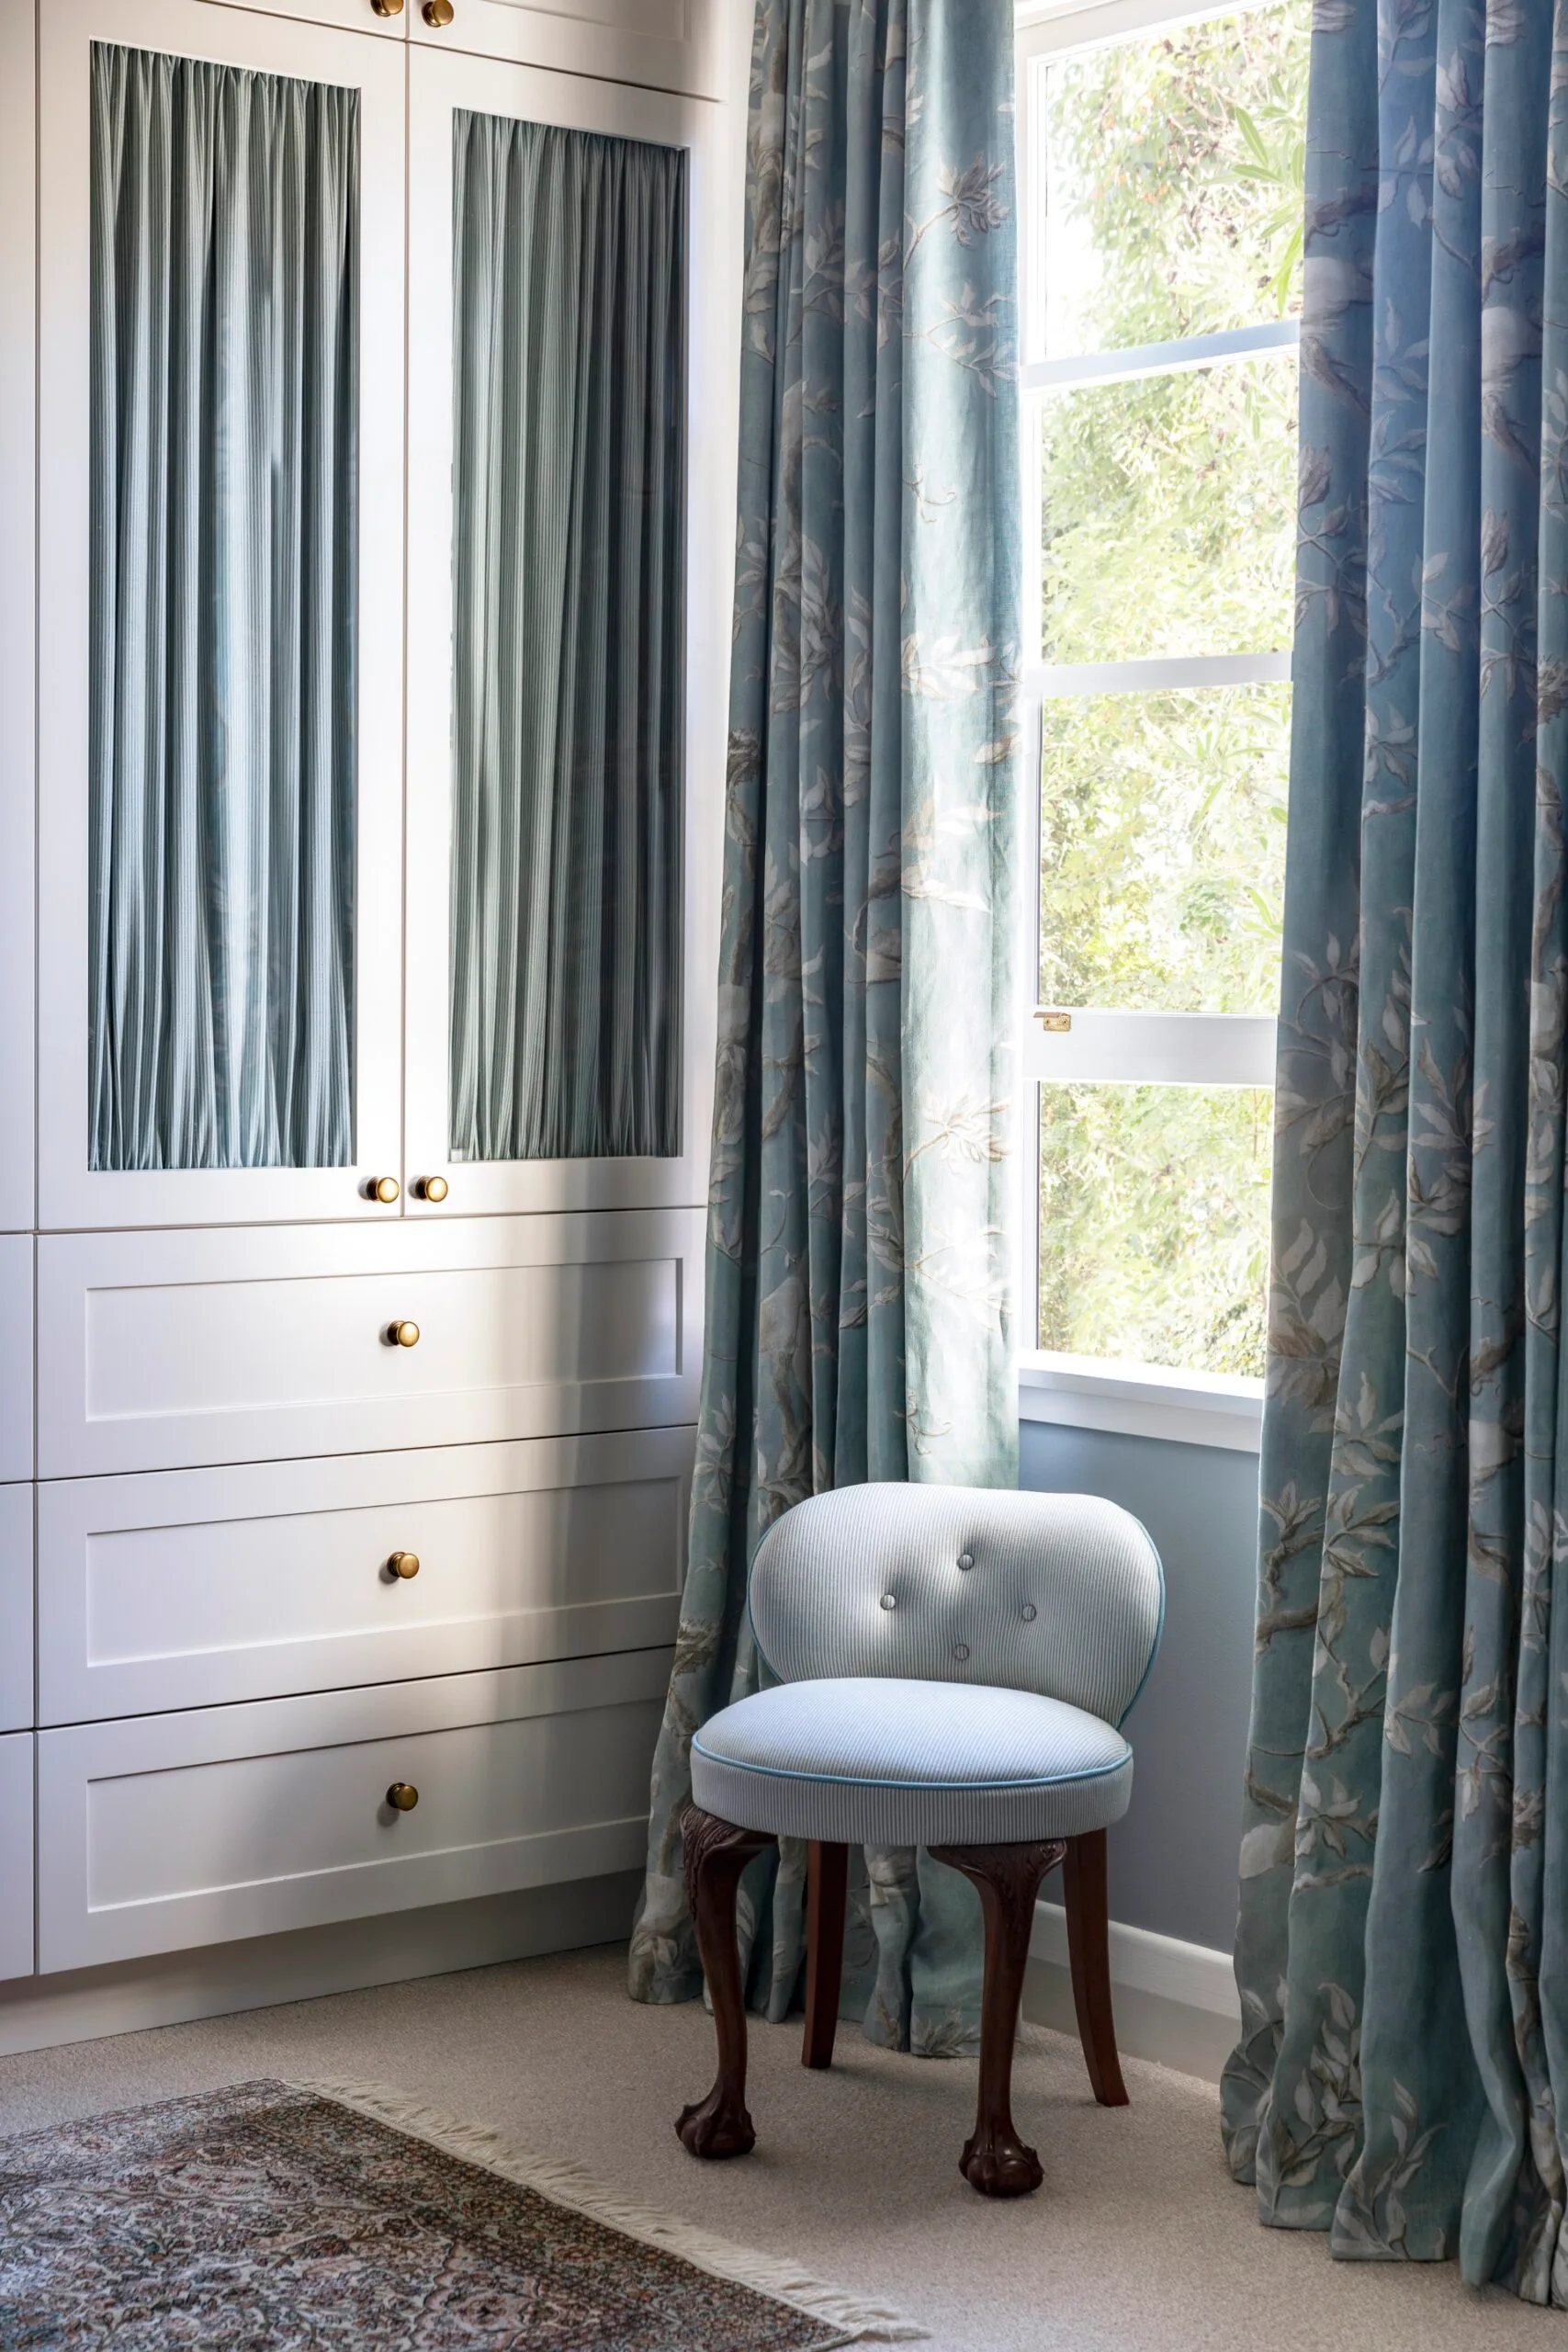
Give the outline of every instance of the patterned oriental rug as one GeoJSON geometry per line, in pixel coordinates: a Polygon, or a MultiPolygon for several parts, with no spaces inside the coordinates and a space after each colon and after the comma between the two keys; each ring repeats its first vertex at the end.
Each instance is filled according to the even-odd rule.
{"type": "Polygon", "coordinates": [[[923,2332],[760,2256],[626,2203],[569,2165],[522,2155],[482,2130],[452,2121],[376,2086],[256,2081],[0,2141],[0,2352],[67,2352],[67,2347],[112,2346],[114,2352],[821,2352],[855,2342],[918,2338],[923,2332]]]}

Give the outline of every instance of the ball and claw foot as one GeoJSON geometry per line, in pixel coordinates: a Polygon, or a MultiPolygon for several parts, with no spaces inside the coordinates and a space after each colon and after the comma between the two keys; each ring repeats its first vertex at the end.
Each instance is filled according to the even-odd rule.
{"type": "Polygon", "coordinates": [[[680,2140],[693,2156],[707,2159],[719,2159],[748,2154],[755,2145],[756,2135],[751,2119],[745,2106],[728,2099],[717,2084],[703,2101],[687,2106],[682,2112],[675,2126],[680,2140]]]}
{"type": "Polygon", "coordinates": [[[975,2133],[965,2143],[960,2160],[960,2171],[974,2189],[987,2197],[1006,2198],[1028,2195],[1039,2188],[1044,2177],[1036,2153],[1010,2132],[975,2133]]]}
{"type": "Polygon", "coordinates": [[[683,2109],[675,2126],[681,2143],[695,2158],[716,2159],[745,2155],[754,2147],[756,2133],[746,2105],[747,2028],[736,1928],[739,1880],[750,1860],[775,1842],[773,1835],[729,1824],[692,1804],[682,1814],[682,1828],[687,1891],[705,1974],[713,2003],[718,2060],[717,2076],[705,2100],[683,2109]]]}

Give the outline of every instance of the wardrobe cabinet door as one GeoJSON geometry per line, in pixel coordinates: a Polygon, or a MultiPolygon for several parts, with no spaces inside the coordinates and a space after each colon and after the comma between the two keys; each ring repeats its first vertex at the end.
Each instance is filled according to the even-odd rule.
{"type": "Polygon", "coordinates": [[[0,1737],[0,1980],[32,1974],[35,1963],[34,1922],[34,1739],[30,1732],[0,1737]]]}
{"type": "Polygon", "coordinates": [[[43,1478],[694,1423],[701,1338],[701,1211],[392,1223],[376,1231],[344,1227],[45,1237],[39,1242],[39,1465],[43,1478]]]}
{"type": "Polygon", "coordinates": [[[34,1487],[30,1485],[4,1485],[0,1487],[0,1733],[31,1725],[34,1721],[34,1641],[33,1637],[34,1555],[34,1487]]]}
{"type": "Polygon", "coordinates": [[[645,1860],[649,1775],[671,1657],[662,1648],[608,1657],[49,1731],[39,1737],[39,1960],[51,1971],[633,1869],[645,1860]]]}
{"type": "Polygon", "coordinates": [[[706,1194],[733,521],[726,393],[738,329],[725,288],[719,108],[702,101],[415,48],[410,51],[410,581],[406,1143],[412,1216],[699,1203],[706,1194]]]}
{"type": "Polygon", "coordinates": [[[750,10],[733,5],[727,26],[725,0],[555,0],[555,5],[537,5],[536,0],[454,0],[446,23],[432,22],[432,12],[418,0],[410,0],[411,40],[447,51],[467,50],[491,58],[713,97],[723,88],[722,40],[748,34],[750,10]]]}
{"type": "Polygon", "coordinates": [[[401,574],[405,45],[206,0],[51,0],[40,13],[39,465],[39,1225],[54,1228],[393,1216],[400,1140],[401,574]]]}
{"type": "Polygon", "coordinates": [[[34,1078],[35,339],[34,9],[13,4],[0,8],[0,1232],[27,1230],[34,1225],[34,1078]]]}
{"type": "MultiPolygon", "coordinates": [[[[682,1577],[693,1431],[659,1430],[50,1483],[40,1488],[40,1720],[51,1724],[181,1709],[667,1645],[674,1638],[682,1577]]],[[[29,1515],[27,1713],[31,1718],[29,1515]]],[[[4,1606],[5,1552],[0,1548],[0,1609],[4,1606]]]]}

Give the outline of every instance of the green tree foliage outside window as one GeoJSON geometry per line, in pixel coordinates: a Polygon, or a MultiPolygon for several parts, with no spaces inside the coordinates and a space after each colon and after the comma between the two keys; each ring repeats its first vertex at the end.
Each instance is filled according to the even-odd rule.
{"type": "MultiPolygon", "coordinates": [[[[1175,341],[1251,324],[1297,311],[1310,10],[1292,1],[1094,51],[1051,67],[1045,83],[1047,354],[1053,357],[1175,341]]],[[[1289,732],[1289,688],[1254,684],[1048,701],[1043,730],[1041,997],[1047,1003],[1139,1010],[1273,1012],[1277,1002],[1289,732]]],[[[1043,655],[1053,663],[1278,650],[1290,645],[1296,450],[1293,351],[1239,358],[1052,395],[1041,412],[1043,655]]],[[[1262,1373],[1269,1173],[1269,1097],[1250,1089],[1070,1085],[1042,1090],[1040,1345],[1221,1373],[1262,1373]]]]}

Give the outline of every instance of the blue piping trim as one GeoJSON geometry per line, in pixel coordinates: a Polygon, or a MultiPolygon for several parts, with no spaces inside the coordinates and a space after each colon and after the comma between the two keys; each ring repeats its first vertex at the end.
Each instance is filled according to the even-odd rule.
{"type": "Polygon", "coordinates": [[[718,1754],[703,1747],[699,1738],[694,1738],[693,1749],[704,1758],[735,1770],[761,1776],[851,1788],[880,1788],[912,1793],[969,1793],[1050,1788],[1111,1776],[1132,1761],[1132,1750],[1111,1765],[1033,1778],[952,1782],[898,1780],[772,1767],[718,1754]]]}

